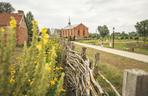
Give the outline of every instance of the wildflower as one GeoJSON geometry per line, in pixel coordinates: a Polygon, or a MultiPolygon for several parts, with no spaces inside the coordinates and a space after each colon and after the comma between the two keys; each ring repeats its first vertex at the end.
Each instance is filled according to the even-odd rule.
{"type": "Polygon", "coordinates": [[[51,80],[50,82],[51,86],[55,85],[55,80],[51,80]]]}
{"type": "Polygon", "coordinates": [[[42,49],[42,45],[41,44],[37,44],[36,47],[39,51],[42,49]]]}
{"type": "Polygon", "coordinates": [[[46,63],[45,66],[46,70],[50,73],[52,69],[51,68],[49,65],[49,63],[46,63]]]}
{"type": "Polygon", "coordinates": [[[51,67],[48,67],[47,69],[50,74],[51,71],[51,67]]]}
{"type": "Polygon", "coordinates": [[[43,41],[44,45],[46,45],[48,41],[48,39],[44,38],[43,37],[43,41]]]}
{"type": "Polygon", "coordinates": [[[53,46],[51,50],[51,56],[56,57],[57,56],[55,48],[55,46],[53,46]]]}
{"type": "Polygon", "coordinates": [[[0,28],[0,32],[5,32],[5,29],[4,28],[0,28]]]}
{"type": "Polygon", "coordinates": [[[10,27],[11,29],[15,29],[16,27],[16,21],[14,17],[10,17],[10,21],[9,24],[10,22],[10,27]]]}
{"type": "Polygon", "coordinates": [[[29,82],[31,82],[30,78],[28,81],[29,82]]]}
{"type": "Polygon", "coordinates": [[[47,28],[42,28],[41,32],[43,33],[41,34],[46,34],[47,32],[47,28]]]}
{"type": "Polygon", "coordinates": [[[16,82],[15,81],[12,77],[9,82],[12,84],[16,82]]]}
{"type": "Polygon", "coordinates": [[[65,92],[66,90],[62,88],[60,90],[61,92],[65,92]]]}
{"type": "Polygon", "coordinates": [[[14,70],[9,71],[12,73],[10,74],[15,74],[17,72],[14,70]]]}
{"type": "Polygon", "coordinates": [[[28,81],[31,86],[33,84],[33,80],[31,80],[29,79],[28,81]]]}
{"type": "Polygon", "coordinates": [[[33,24],[32,28],[32,32],[35,33],[36,33],[38,28],[37,29],[38,25],[38,22],[36,20],[32,20],[32,26],[33,24]]]}
{"type": "Polygon", "coordinates": [[[38,23],[35,19],[34,21],[33,19],[32,24],[37,26],[38,24],[38,23]]]}
{"type": "Polygon", "coordinates": [[[33,81],[31,81],[30,84],[31,86],[33,83],[33,81]]]}

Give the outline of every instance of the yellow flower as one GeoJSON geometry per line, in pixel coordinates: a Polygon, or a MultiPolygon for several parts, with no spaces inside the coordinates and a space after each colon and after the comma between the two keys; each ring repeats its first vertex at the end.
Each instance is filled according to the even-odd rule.
{"type": "Polygon", "coordinates": [[[36,20],[32,20],[32,24],[34,25],[38,25],[38,22],[36,20]]]}
{"type": "Polygon", "coordinates": [[[46,34],[47,32],[47,28],[42,28],[41,30],[42,34],[46,34]]]}
{"type": "Polygon", "coordinates": [[[45,46],[48,42],[48,39],[43,38],[43,42],[45,46]]]}
{"type": "Polygon", "coordinates": [[[12,77],[9,82],[12,84],[16,82],[15,81],[12,77]]]}
{"type": "Polygon", "coordinates": [[[42,37],[48,39],[50,37],[48,36],[50,35],[46,34],[42,37]]]}
{"type": "Polygon", "coordinates": [[[51,67],[48,67],[47,69],[50,74],[51,71],[51,67]]]}
{"type": "Polygon", "coordinates": [[[50,82],[51,86],[55,85],[55,80],[51,80],[50,82]]]}
{"type": "Polygon", "coordinates": [[[15,74],[17,72],[15,70],[11,70],[11,74],[15,74]]]}
{"type": "Polygon", "coordinates": [[[11,29],[15,29],[16,27],[16,21],[14,17],[10,17],[10,21],[9,24],[10,22],[10,27],[11,29]]]}
{"type": "Polygon", "coordinates": [[[41,44],[37,44],[36,47],[39,51],[42,49],[42,45],[41,44]]]}
{"type": "Polygon", "coordinates": [[[4,28],[0,28],[0,32],[5,32],[5,29],[4,28]]]}
{"type": "Polygon", "coordinates": [[[65,92],[66,90],[62,88],[60,90],[61,92],[65,92]]]}
{"type": "Polygon", "coordinates": [[[28,81],[29,82],[31,82],[30,78],[28,81]]]}
{"type": "Polygon", "coordinates": [[[48,42],[49,35],[46,33],[44,35],[43,33],[43,37],[42,40],[43,38],[43,43],[46,45],[48,42]]]}
{"type": "Polygon", "coordinates": [[[31,81],[30,84],[31,86],[33,83],[33,81],[31,81]]]}
{"type": "Polygon", "coordinates": [[[54,78],[55,83],[57,80],[57,78],[54,78]]]}

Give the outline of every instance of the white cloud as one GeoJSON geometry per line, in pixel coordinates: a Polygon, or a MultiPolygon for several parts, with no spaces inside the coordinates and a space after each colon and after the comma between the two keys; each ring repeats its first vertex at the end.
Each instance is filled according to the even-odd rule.
{"type": "Polygon", "coordinates": [[[66,26],[68,21],[68,18],[70,15],[72,24],[78,23],[82,22],[88,26],[91,32],[95,32],[96,29],[98,25],[108,25],[112,32],[112,27],[116,27],[116,31],[125,31],[127,32],[135,30],[134,25],[136,22],[141,20],[148,19],[148,11],[147,13],[148,5],[148,0],[0,0],[2,1],[9,2],[14,6],[16,10],[21,9],[25,11],[26,12],[30,11],[34,14],[35,18],[39,21],[41,27],[42,26],[52,27],[56,28],[56,27],[60,28],[66,26]]]}

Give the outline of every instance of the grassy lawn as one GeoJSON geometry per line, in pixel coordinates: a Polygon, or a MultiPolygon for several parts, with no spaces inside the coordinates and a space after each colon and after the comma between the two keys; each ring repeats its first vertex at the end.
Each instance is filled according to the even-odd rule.
{"type": "MultiPolygon", "coordinates": [[[[143,44],[143,41],[138,41],[138,42],[135,40],[115,40],[115,49],[117,49],[126,51],[130,51],[130,48],[134,47],[134,52],[143,54],[148,55],[148,42],[145,42],[145,44],[143,44]]],[[[81,40],[78,42],[84,43],[96,45],[100,45],[102,41],[100,40],[94,39],[96,40],[81,40]]],[[[111,41],[107,40],[105,41],[103,41],[103,43],[104,47],[110,48],[109,47],[109,42],[111,41]]]]}
{"type": "MultiPolygon", "coordinates": [[[[146,63],[141,62],[127,58],[123,57],[108,53],[96,50],[89,48],[87,48],[87,55],[89,58],[89,59],[94,61],[94,56],[96,53],[100,53],[100,61],[98,65],[98,70],[101,71],[102,74],[115,86],[120,93],[121,95],[122,89],[122,83],[123,73],[124,69],[129,69],[136,68],[141,69],[147,71],[148,71],[148,64],[146,63]]],[[[105,88],[110,95],[111,96],[115,96],[115,95],[109,86],[98,76],[97,79],[100,84],[101,85],[105,88]]],[[[75,50],[79,52],[81,51],[82,46],[76,45],[76,49],[75,50]]]]}

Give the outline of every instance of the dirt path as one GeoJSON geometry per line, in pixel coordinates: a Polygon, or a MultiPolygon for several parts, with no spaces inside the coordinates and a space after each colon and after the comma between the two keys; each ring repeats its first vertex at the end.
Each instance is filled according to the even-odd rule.
{"type": "Polygon", "coordinates": [[[114,49],[102,47],[94,45],[87,44],[76,42],[72,42],[75,44],[80,45],[86,47],[92,48],[98,50],[110,53],[118,55],[132,59],[140,61],[147,63],[148,63],[148,55],[146,55],[135,53],[124,51],[114,49]]]}

